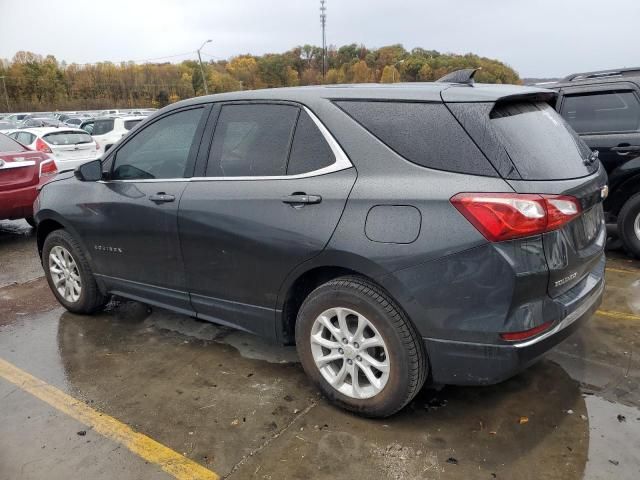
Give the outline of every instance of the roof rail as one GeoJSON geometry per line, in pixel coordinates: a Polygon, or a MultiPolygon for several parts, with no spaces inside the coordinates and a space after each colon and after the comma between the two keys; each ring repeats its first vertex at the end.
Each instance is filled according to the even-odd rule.
{"type": "Polygon", "coordinates": [[[470,68],[464,69],[456,70],[445,75],[437,80],[437,82],[458,83],[467,84],[471,85],[475,82],[473,78],[475,74],[481,68],[470,68]]]}
{"type": "Polygon", "coordinates": [[[626,74],[636,73],[640,74],[640,67],[633,67],[631,68],[626,68],[607,70],[589,72],[577,73],[571,74],[563,78],[561,81],[573,81],[596,78],[602,78],[618,76],[623,76],[626,74]]]}

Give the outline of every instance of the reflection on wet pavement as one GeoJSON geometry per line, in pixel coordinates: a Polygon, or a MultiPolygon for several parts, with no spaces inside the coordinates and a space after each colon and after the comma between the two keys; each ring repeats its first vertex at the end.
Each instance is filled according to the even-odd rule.
{"type": "MultiPolygon", "coordinates": [[[[365,420],[330,406],[309,383],[297,361],[294,348],[274,345],[250,335],[130,301],[114,300],[103,313],[89,317],[72,315],[58,306],[42,278],[0,288],[0,357],[207,467],[231,478],[281,479],[389,478],[622,479],[640,479],[640,369],[636,347],[640,338],[640,264],[615,255],[609,261],[607,292],[601,310],[639,316],[636,321],[599,314],[539,363],[509,381],[490,387],[446,387],[438,391],[426,388],[400,413],[386,420],[365,420]]],[[[77,457],[96,460],[105,452],[115,452],[93,435],[91,443],[78,444],[76,424],[63,421],[54,411],[37,412],[38,422],[26,423],[37,407],[0,380],[0,401],[11,409],[0,409],[0,465],[18,458],[33,478],[70,478],[83,466],[77,457]]],[[[123,452],[112,472],[144,472],[139,459],[129,459],[123,452]]],[[[164,478],[153,468],[137,478],[164,478]]],[[[94,476],[109,478],[109,465],[94,476]]],[[[0,243],[0,258],[5,259],[6,247],[0,243]]],[[[112,478],[135,478],[116,474],[112,478]]]]}

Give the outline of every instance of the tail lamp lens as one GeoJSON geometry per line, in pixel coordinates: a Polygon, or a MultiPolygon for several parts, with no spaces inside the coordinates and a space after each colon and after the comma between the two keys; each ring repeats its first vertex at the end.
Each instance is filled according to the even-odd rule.
{"type": "Polygon", "coordinates": [[[40,177],[47,176],[51,176],[57,174],[58,170],[56,165],[54,161],[50,159],[51,160],[46,160],[41,163],[40,166],[40,177]]]}
{"type": "Polygon", "coordinates": [[[577,199],[570,196],[506,193],[460,193],[451,198],[451,202],[470,223],[491,242],[496,242],[535,235],[558,229],[580,214],[581,208],[577,199]]]}
{"type": "Polygon", "coordinates": [[[35,145],[37,151],[43,152],[46,153],[52,153],[52,151],[50,148],[42,139],[38,138],[35,145]]]}

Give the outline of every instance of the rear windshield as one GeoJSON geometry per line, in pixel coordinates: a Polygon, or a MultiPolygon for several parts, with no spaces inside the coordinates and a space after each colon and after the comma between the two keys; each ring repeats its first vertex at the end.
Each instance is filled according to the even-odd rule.
{"type": "Polygon", "coordinates": [[[99,120],[95,121],[93,130],[92,135],[102,135],[108,133],[113,130],[114,126],[114,119],[108,119],[106,120],[99,120]]]}
{"type": "Polygon", "coordinates": [[[58,146],[71,145],[91,143],[93,141],[90,135],[86,133],[74,132],[56,132],[45,135],[43,138],[50,144],[58,146]]]}
{"type": "Polygon", "coordinates": [[[0,133],[0,152],[7,153],[20,152],[28,150],[21,144],[5,135],[0,133]]]}
{"type": "Polygon", "coordinates": [[[548,180],[578,178],[586,176],[596,171],[598,167],[597,161],[585,166],[585,160],[590,157],[591,151],[588,147],[565,121],[549,104],[542,102],[517,102],[513,103],[499,104],[490,112],[491,125],[498,131],[503,146],[521,177],[526,180],[548,180]]]}
{"type": "Polygon", "coordinates": [[[141,119],[137,119],[135,120],[128,120],[124,121],[124,127],[126,130],[130,130],[137,124],[141,121],[141,119]]]}

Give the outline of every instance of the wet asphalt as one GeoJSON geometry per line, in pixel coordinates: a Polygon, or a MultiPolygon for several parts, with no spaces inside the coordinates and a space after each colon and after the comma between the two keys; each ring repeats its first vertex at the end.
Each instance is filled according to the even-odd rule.
{"type": "MultiPolygon", "coordinates": [[[[42,276],[33,233],[26,223],[2,221],[0,225],[0,359],[54,386],[97,411],[114,418],[223,477],[242,479],[484,479],[640,479],[640,264],[618,252],[609,252],[604,304],[590,322],[534,366],[510,380],[492,387],[445,387],[438,391],[426,388],[400,413],[385,420],[367,420],[344,412],[328,404],[308,382],[297,360],[294,348],[270,344],[260,338],[134,302],[115,298],[102,313],[89,317],[70,314],[58,305],[42,276]]],[[[141,479],[172,478],[155,464],[145,460],[0,376],[0,479],[141,479]]]]}

